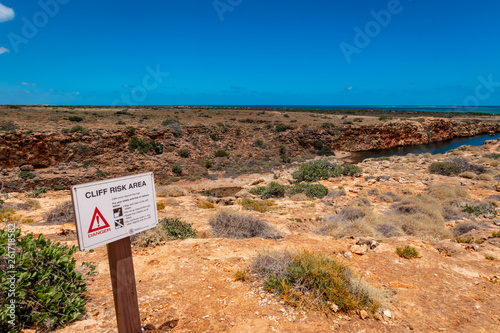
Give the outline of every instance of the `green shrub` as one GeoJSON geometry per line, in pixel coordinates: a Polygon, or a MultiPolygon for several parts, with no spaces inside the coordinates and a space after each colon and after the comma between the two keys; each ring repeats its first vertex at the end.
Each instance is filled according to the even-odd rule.
{"type": "Polygon", "coordinates": [[[183,169],[181,165],[176,164],[172,166],[172,172],[178,176],[180,176],[182,173],[183,169]]]}
{"type": "Polygon", "coordinates": [[[35,178],[36,176],[37,175],[28,171],[22,171],[19,173],[19,177],[23,180],[26,181],[26,180],[35,178]]]}
{"type": "Polygon", "coordinates": [[[204,165],[206,169],[208,169],[212,168],[213,164],[210,160],[206,160],[208,161],[205,161],[204,165]]]}
{"type": "Polygon", "coordinates": [[[303,193],[309,198],[317,198],[321,199],[325,197],[328,193],[328,189],[324,186],[320,184],[310,184],[298,183],[293,186],[290,190],[290,194],[293,195],[301,193],[303,193]]]}
{"type": "Polygon", "coordinates": [[[358,177],[361,176],[362,172],[362,170],[356,165],[349,164],[345,164],[342,168],[342,173],[347,176],[354,176],[358,177]]]}
{"type": "Polygon", "coordinates": [[[252,271],[264,280],[264,289],[276,294],[284,300],[286,304],[297,307],[314,309],[327,312],[339,310],[347,312],[362,309],[373,313],[379,308],[380,303],[372,294],[372,289],[360,281],[348,266],[325,255],[304,251],[296,254],[290,254],[286,252],[260,254],[252,261],[252,271]]]}
{"type": "Polygon", "coordinates": [[[325,128],[332,128],[335,126],[333,125],[335,124],[326,122],[322,124],[322,127],[325,128]]]}
{"type": "Polygon", "coordinates": [[[317,150],[321,150],[323,147],[324,146],[322,141],[319,140],[315,140],[313,143],[314,148],[317,150]]]}
{"type": "Polygon", "coordinates": [[[479,205],[481,204],[476,205],[472,204],[473,205],[466,204],[466,205],[462,207],[462,211],[466,213],[472,214],[478,216],[485,214],[491,214],[495,216],[497,215],[496,209],[490,204],[491,205],[479,205]]]}
{"type": "Polygon", "coordinates": [[[67,119],[70,121],[76,122],[80,122],[83,121],[83,118],[78,116],[71,116],[67,119]]]}
{"type": "Polygon", "coordinates": [[[226,151],[222,150],[217,150],[215,153],[215,157],[228,157],[229,155],[226,151]]]}
{"type": "Polygon", "coordinates": [[[178,150],[178,154],[180,157],[187,158],[191,155],[190,154],[188,150],[178,150]]]}
{"type": "Polygon", "coordinates": [[[455,164],[447,162],[434,162],[429,166],[429,170],[431,173],[436,174],[448,176],[458,175],[459,174],[459,170],[455,164]]]}
{"type": "Polygon", "coordinates": [[[258,195],[260,196],[265,189],[267,187],[263,186],[260,186],[253,188],[249,190],[249,193],[253,194],[258,195]]]}
{"type": "Polygon", "coordinates": [[[167,241],[178,240],[178,239],[197,238],[197,231],[193,228],[191,224],[182,221],[176,218],[165,218],[160,220],[156,228],[148,230],[132,236],[132,241],[134,245],[141,247],[157,246],[162,244],[167,241]]]}
{"type": "Polygon", "coordinates": [[[495,231],[492,235],[492,237],[496,238],[500,238],[500,231],[496,232],[495,231]]]}
{"type": "Polygon", "coordinates": [[[71,133],[80,132],[84,135],[89,135],[89,131],[80,125],[75,125],[77,126],[73,126],[69,131],[71,133]]]}
{"type": "Polygon", "coordinates": [[[376,161],[390,161],[390,157],[382,156],[381,157],[375,158],[373,159],[376,161]]]}
{"type": "Polygon", "coordinates": [[[262,139],[257,139],[256,141],[255,139],[254,145],[259,148],[264,149],[266,148],[266,146],[263,141],[262,139]]]}
{"type": "MultiPolygon", "coordinates": [[[[86,290],[85,277],[75,270],[76,260],[71,257],[78,251],[76,246],[69,247],[58,242],[54,243],[47,239],[41,234],[36,238],[30,233],[20,238],[21,230],[15,229],[15,254],[8,252],[8,247],[0,246],[0,267],[8,268],[8,258],[16,262],[11,270],[15,271],[16,316],[15,321],[15,327],[9,324],[8,310],[0,312],[0,330],[4,332],[18,332],[22,329],[32,327],[36,325],[39,329],[43,328],[47,331],[51,331],[58,327],[62,327],[69,323],[81,318],[86,311],[85,306],[86,301],[84,293],[86,290]]],[[[0,274],[1,305],[4,307],[8,301],[7,295],[11,286],[7,279],[10,275],[7,269],[1,269],[0,274]]],[[[7,244],[13,232],[0,230],[0,244],[7,244]]],[[[87,262],[81,263],[89,268],[85,275],[91,275],[96,267],[87,262]]]]}
{"type": "Polygon", "coordinates": [[[44,187],[39,187],[34,190],[34,191],[29,193],[25,193],[26,198],[27,197],[31,197],[36,198],[40,196],[40,194],[47,193],[47,189],[44,187]]]}
{"type": "Polygon", "coordinates": [[[210,133],[210,138],[214,141],[219,141],[220,139],[219,134],[217,133],[212,133],[211,135],[210,133]]]}
{"type": "Polygon", "coordinates": [[[139,139],[135,136],[134,136],[130,139],[129,144],[129,152],[133,152],[137,150],[142,154],[147,153],[151,151],[155,151],[155,154],[159,155],[163,153],[163,144],[153,141],[147,142],[139,139]]]}
{"type": "Polygon", "coordinates": [[[490,153],[492,154],[487,154],[482,157],[493,159],[500,159],[500,154],[498,153],[490,153]]]}
{"type": "Polygon", "coordinates": [[[398,247],[397,250],[397,254],[401,257],[407,259],[417,258],[419,255],[418,251],[413,247],[411,246],[406,246],[403,248],[398,247]]]}
{"type": "Polygon", "coordinates": [[[280,124],[276,126],[275,129],[276,132],[283,132],[287,130],[288,129],[287,125],[283,124],[280,124]]]}
{"type": "Polygon", "coordinates": [[[292,177],[298,182],[306,181],[307,182],[312,182],[317,181],[323,179],[327,179],[331,177],[339,177],[342,173],[342,167],[334,163],[324,160],[319,160],[305,163],[300,166],[298,170],[292,173],[292,177]]]}
{"type": "Polygon", "coordinates": [[[272,182],[269,184],[262,190],[261,195],[262,199],[268,199],[272,197],[275,198],[279,198],[284,197],[285,193],[285,186],[275,182],[272,182]]]}

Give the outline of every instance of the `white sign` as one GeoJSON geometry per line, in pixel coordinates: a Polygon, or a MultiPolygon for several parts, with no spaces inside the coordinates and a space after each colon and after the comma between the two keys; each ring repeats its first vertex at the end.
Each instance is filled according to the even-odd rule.
{"type": "Polygon", "coordinates": [[[140,174],[84,184],[72,186],[72,197],[76,220],[76,226],[80,251],[84,251],[98,247],[155,227],[158,223],[154,179],[153,173],[140,174]]]}

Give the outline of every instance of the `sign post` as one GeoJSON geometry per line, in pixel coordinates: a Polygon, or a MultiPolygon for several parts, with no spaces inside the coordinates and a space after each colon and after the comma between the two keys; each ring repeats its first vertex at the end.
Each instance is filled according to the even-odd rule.
{"type": "Polygon", "coordinates": [[[103,245],[107,245],[108,257],[118,329],[119,333],[141,332],[141,326],[132,255],[130,236],[155,227],[158,223],[154,179],[152,172],[72,186],[72,197],[75,216],[79,247],[82,252],[103,245]]]}

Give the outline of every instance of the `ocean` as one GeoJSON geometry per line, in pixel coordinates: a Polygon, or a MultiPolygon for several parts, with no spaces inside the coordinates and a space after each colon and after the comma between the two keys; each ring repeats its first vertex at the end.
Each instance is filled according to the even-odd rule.
{"type": "Polygon", "coordinates": [[[275,109],[286,109],[331,110],[364,110],[368,111],[372,110],[377,111],[406,111],[429,112],[449,112],[466,113],[470,112],[475,113],[500,114],[500,106],[479,106],[475,107],[457,106],[450,106],[438,105],[434,106],[430,105],[419,106],[415,105],[232,105],[234,106],[226,105],[212,105],[212,107],[233,107],[252,108],[275,109]]]}

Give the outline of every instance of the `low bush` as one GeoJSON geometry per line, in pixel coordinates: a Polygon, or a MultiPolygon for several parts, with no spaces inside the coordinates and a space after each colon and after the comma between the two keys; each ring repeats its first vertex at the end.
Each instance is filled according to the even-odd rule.
{"type": "Polygon", "coordinates": [[[293,186],[290,190],[290,194],[293,195],[301,193],[303,193],[309,198],[317,198],[321,199],[325,197],[328,193],[328,189],[324,186],[320,184],[312,184],[298,183],[293,186]]]}
{"type": "Polygon", "coordinates": [[[163,144],[152,141],[147,142],[139,139],[135,136],[133,136],[130,140],[128,146],[130,152],[138,151],[142,154],[147,153],[151,151],[155,151],[155,154],[159,155],[163,153],[163,144]]]}
{"type": "Polygon", "coordinates": [[[466,204],[466,205],[462,207],[462,211],[466,213],[472,214],[478,216],[485,214],[490,214],[494,216],[498,216],[496,210],[492,205],[487,203],[476,202],[471,204],[466,204]]]}
{"type": "Polygon", "coordinates": [[[416,258],[420,255],[419,254],[415,247],[409,246],[402,247],[404,248],[397,247],[397,254],[401,257],[407,259],[411,259],[416,258]]]}
{"type": "Polygon", "coordinates": [[[343,189],[337,189],[339,190],[331,191],[329,192],[326,197],[329,198],[335,198],[342,197],[346,195],[346,191],[343,189]]]}
{"type": "Polygon", "coordinates": [[[347,176],[353,176],[357,177],[361,176],[362,172],[361,168],[360,168],[356,165],[349,164],[345,164],[342,168],[342,174],[346,175],[347,176]]]}
{"type": "Polygon", "coordinates": [[[276,132],[283,132],[287,130],[288,129],[287,125],[283,124],[280,124],[276,126],[275,129],[276,132]]]}
{"type": "Polygon", "coordinates": [[[156,195],[160,197],[176,197],[185,196],[188,192],[183,188],[179,186],[175,185],[168,185],[158,188],[156,191],[156,195]]]}
{"type": "Polygon", "coordinates": [[[40,195],[48,192],[48,190],[44,187],[37,187],[33,192],[25,193],[25,196],[28,197],[36,198],[40,196],[40,195]]]}
{"type": "Polygon", "coordinates": [[[41,205],[39,201],[35,199],[27,199],[23,202],[17,205],[17,208],[20,209],[33,211],[41,208],[41,205]]]}
{"type": "Polygon", "coordinates": [[[228,157],[229,155],[226,151],[222,150],[217,150],[215,153],[215,157],[228,157]]]}
{"type": "Polygon", "coordinates": [[[500,238],[500,231],[496,232],[495,231],[492,235],[492,237],[496,238],[500,238]]]}
{"type": "Polygon", "coordinates": [[[210,138],[214,141],[216,142],[220,140],[220,137],[218,133],[217,132],[215,133],[210,134],[210,138]]]}
{"type": "Polygon", "coordinates": [[[274,202],[271,200],[264,200],[266,201],[260,200],[254,200],[246,198],[243,198],[241,202],[242,207],[246,210],[253,210],[262,213],[264,213],[268,211],[274,206],[274,202]]]}
{"type": "Polygon", "coordinates": [[[205,168],[208,169],[212,168],[213,164],[210,160],[206,160],[204,164],[205,168]]]}
{"type": "Polygon", "coordinates": [[[177,152],[180,157],[184,158],[188,158],[190,156],[190,152],[187,150],[178,150],[177,152]]]}
{"type": "Polygon", "coordinates": [[[467,172],[463,172],[459,174],[460,177],[468,179],[472,179],[476,177],[477,176],[474,172],[466,171],[467,172]]]}
{"type": "Polygon", "coordinates": [[[476,180],[489,181],[493,181],[493,177],[491,175],[487,174],[479,174],[481,175],[477,175],[474,179],[476,180]]]}
{"type": "Polygon", "coordinates": [[[316,232],[322,235],[330,235],[339,238],[346,236],[375,236],[375,231],[374,227],[376,223],[376,218],[372,210],[368,207],[364,206],[350,207],[348,206],[340,211],[337,215],[333,215],[323,218],[322,223],[316,232]]]}
{"type": "Polygon", "coordinates": [[[276,198],[280,198],[284,197],[285,193],[285,186],[280,184],[276,182],[270,182],[266,187],[259,189],[260,193],[262,199],[276,198]]]}
{"type": "Polygon", "coordinates": [[[79,132],[83,134],[84,135],[89,135],[89,131],[80,125],[75,125],[77,126],[73,126],[69,131],[71,133],[79,132]]]}
{"type": "Polygon", "coordinates": [[[389,203],[398,202],[402,200],[402,197],[398,194],[391,192],[386,192],[376,197],[375,200],[389,203]]]}
{"type": "Polygon", "coordinates": [[[495,159],[496,160],[500,159],[500,154],[498,153],[493,153],[489,154],[483,155],[483,157],[491,159],[495,159]]]}
{"type": "Polygon", "coordinates": [[[80,122],[83,121],[83,118],[78,116],[71,116],[67,119],[70,121],[76,122],[80,122]]]}
{"type": "Polygon", "coordinates": [[[214,204],[207,201],[203,201],[197,204],[198,209],[199,208],[204,209],[211,209],[215,208],[214,204]]]}
{"type": "Polygon", "coordinates": [[[318,310],[328,313],[339,310],[343,311],[366,310],[373,313],[379,308],[380,304],[370,287],[360,281],[346,264],[336,261],[328,256],[306,251],[294,254],[283,252],[264,254],[260,254],[252,261],[252,271],[264,278],[264,289],[277,295],[283,299],[285,303],[295,307],[318,310]]]}
{"type": "Polygon", "coordinates": [[[182,173],[183,169],[181,165],[175,164],[174,164],[171,169],[174,174],[178,176],[180,176],[182,173]]]}
{"type": "Polygon", "coordinates": [[[429,167],[429,171],[430,173],[442,175],[447,176],[451,176],[458,175],[460,172],[456,165],[452,163],[446,162],[433,162],[429,167]]]}
{"type": "Polygon", "coordinates": [[[218,237],[238,239],[258,237],[263,238],[276,238],[277,236],[275,231],[262,219],[249,215],[244,215],[231,211],[222,211],[211,217],[209,223],[212,228],[213,233],[218,237]]]}
{"type": "Polygon", "coordinates": [[[339,177],[342,173],[342,167],[335,163],[332,163],[326,160],[319,160],[305,163],[301,165],[298,170],[292,173],[292,177],[298,182],[311,182],[318,181],[322,179],[327,179],[331,177],[339,177]]]}
{"type": "Polygon", "coordinates": [[[45,224],[57,224],[74,223],[75,219],[74,215],[74,211],[72,201],[67,201],[57,205],[55,208],[54,208],[47,212],[43,214],[43,218],[44,218],[46,222],[45,224]]]}
{"type": "Polygon", "coordinates": [[[19,176],[22,180],[27,181],[28,179],[32,179],[36,177],[36,174],[28,171],[21,171],[19,174],[19,176]]]}
{"type": "Polygon", "coordinates": [[[298,194],[294,194],[290,196],[290,199],[293,201],[305,201],[309,199],[304,193],[300,193],[298,194]]]}
{"type": "Polygon", "coordinates": [[[257,148],[265,149],[266,147],[266,146],[263,141],[262,139],[258,139],[254,141],[254,146],[259,147],[257,148]]]}
{"type": "Polygon", "coordinates": [[[452,230],[454,237],[457,237],[467,233],[471,231],[472,230],[477,230],[481,228],[477,225],[473,223],[467,222],[464,223],[461,223],[454,226],[452,230]]]}
{"type": "MultiPolygon", "coordinates": [[[[20,237],[21,230],[17,228],[14,232],[16,253],[7,252],[7,246],[0,246],[0,267],[8,268],[8,259],[14,260],[15,264],[16,278],[15,282],[16,306],[15,326],[9,323],[8,311],[0,311],[0,330],[4,332],[18,332],[26,328],[37,327],[37,331],[52,331],[56,329],[81,318],[86,311],[85,307],[86,299],[84,293],[86,289],[85,276],[91,276],[96,267],[87,262],[82,263],[86,268],[87,272],[82,274],[76,270],[76,260],[71,258],[78,250],[76,246],[71,247],[47,240],[41,233],[36,239],[32,233],[20,237]]],[[[11,286],[7,279],[10,276],[7,269],[1,269],[0,274],[0,297],[3,307],[8,300],[7,296],[11,286]]],[[[7,244],[10,238],[8,232],[0,229],[0,244],[7,244]]]]}
{"type": "Polygon", "coordinates": [[[162,244],[167,241],[191,238],[197,238],[197,231],[193,228],[191,224],[182,221],[176,218],[165,218],[159,221],[156,227],[132,236],[132,241],[134,245],[141,247],[157,246],[162,244]]]}

